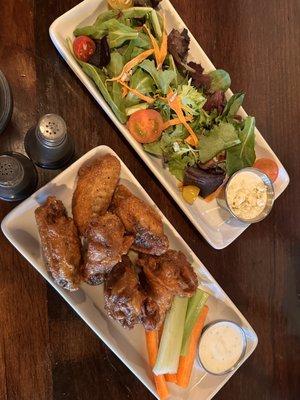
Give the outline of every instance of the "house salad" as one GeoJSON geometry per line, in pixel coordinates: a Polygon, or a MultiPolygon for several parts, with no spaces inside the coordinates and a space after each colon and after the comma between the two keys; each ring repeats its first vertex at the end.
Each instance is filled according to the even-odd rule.
{"type": "MultiPolygon", "coordinates": [[[[200,64],[189,60],[189,35],[186,29],[181,32],[174,29],[167,35],[165,16],[155,9],[160,1],[152,0],[108,0],[109,9],[99,15],[93,25],[76,28],[74,32],[75,40],[69,42],[72,53],[84,71],[94,82],[120,122],[126,124],[130,133],[146,152],[162,159],[162,167],[167,166],[171,174],[177,178],[183,198],[191,205],[199,195],[208,201],[215,198],[230,176],[240,169],[253,166],[256,160],[255,147],[255,118],[250,116],[244,119],[237,113],[244,99],[244,93],[236,93],[227,101],[225,93],[232,83],[229,74],[221,69],[206,72],[200,64]]],[[[278,166],[271,159],[258,160],[258,165],[269,175],[276,179],[278,174],[278,166]]]]}

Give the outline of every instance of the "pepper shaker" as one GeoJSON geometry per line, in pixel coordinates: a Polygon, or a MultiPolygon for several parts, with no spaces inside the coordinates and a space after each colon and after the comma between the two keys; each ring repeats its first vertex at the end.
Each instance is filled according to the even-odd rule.
{"type": "Polygon", "coordinates": [[[37,186],[38,178],[37,172],[34,165],[31,160],[22,154],[14,152],[7,152],[0,154],[0,199],[7,201],[17,201],[25,199],[35,191],[37,186]]]}
{"type": "Polygon", "coordinates": [[[31,128],[26,134],[24,143],[26,152],[33,162],[40,167],[48,169],[59,169],[69,164],[74,155],[74,142],[69,134],[68,136],[66,124],[63,118],[55,114],[46,114],[40,118],[36,127],[31,128]]]}

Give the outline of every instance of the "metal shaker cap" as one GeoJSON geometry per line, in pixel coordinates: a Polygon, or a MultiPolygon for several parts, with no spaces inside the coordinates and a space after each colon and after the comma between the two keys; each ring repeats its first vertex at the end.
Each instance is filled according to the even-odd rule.
{"type": "Polygon", "coordinates": [[[0,186],[3,187],[10,188],[15,187],[21,183],[24,177],[24,170],[22,164],[15,158],[9,155],[0,155],[0,186]]]}
{"type": "Polygon", "coordinates": [[[39,140],[47,147],[56,147],[61,145],[66,139],[67,131],[67,127],[65,122],[63,118],[56,114],[47,114],[42,116],[38,122],[36,129],[36,133],[39,140]]]}

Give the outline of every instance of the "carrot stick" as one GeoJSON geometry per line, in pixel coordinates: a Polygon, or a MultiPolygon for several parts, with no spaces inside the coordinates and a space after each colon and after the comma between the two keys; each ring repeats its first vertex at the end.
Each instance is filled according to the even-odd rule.
{"type": "Polygon", "coordinates": [[[221,186],[214,191],[214,192],[207,196],[204,200],[208,203],[212,201],[213,200],[218,197],[218,196],[222,190],[223,189],[223,185],[221,185],[221,186]]]}
{"type": "Polygon", "coordinates": [[[131,92],[138,97],[149,104],[151,104],[155,102],[155,99],[152,98],[141,93],[137,90],[130,87],[124,82],[120,80],[118,80],[119,83],[129,91],[131,92]]]}
{"type": "Polygon", "coordinates": [[[176,383],[177,383],[177,374],[165,374],[165,379],[167,382],[176,383]]]}
{"type": "Polygon", "coordinates": [[[110,79],[107,79],[107,81],[117,81],[119,80],[133,68],[147,58],[154,53],[154,50],[153,49],[149,49],[140,54],[131,60],[124,66],[120,75],[110,79]]]}
{"type": "Polygon", "coordinates": [[[188,352],[186,356],[180,356],[178,372],[177,373],[177,384],[185,389],[189,384],[192,370],[194,362],[197,349],[198,341],[202,331],[208,311],[208,307],[205,306],[200,314],[191,334],[188,352]]]}
{"type": "MultiPolygon", "coordinates": [[[[145,331],[148,356],[150,366],[153,368],[156,362],[158,351],[158,332],[156,331],[145,331]]],[[[169,396],[169,392],[166,383],[164,375],[157,375],[153,374],[154,380],[156,387],[157,392],[161,400],[166,400],[169,396]]]]}
{"type": "MultiPolygon", "coordinates": [[[[182,122],[179,118],[175,118],[165,122],[163,126],[163,130],[165,130],[171,126],[176,126],[174,125],[182,124],[182,122]]],[[[191,116],[186,116],[185,119],[187,121],[192,121],[193,119],[193,117],[191,116]]]]}

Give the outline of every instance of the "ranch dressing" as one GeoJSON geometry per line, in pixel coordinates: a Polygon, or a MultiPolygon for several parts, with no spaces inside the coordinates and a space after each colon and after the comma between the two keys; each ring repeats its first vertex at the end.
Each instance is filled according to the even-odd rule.
{"type": "Polygon", "coordinates": [[[261,177],[254,173],[249,171],[244,171],[237,174],[230,180],[226,189],[227,202],[230,209],[238,218],[245,220],[251,220],[257,218],[262,213],[266,206],[268,198],[267,191],[267,187],[261,177]]]}
{"type": "Polygon", "coordinates": [[[200,340],[199,349],[199,358],[204,369],[213,374],[222,374],[228,372],[233,369],[240,360],[245,350],[245,335],[243,330],[235,323],[228,321],[218,321],[207,328],[204,332],[200,340]]]}

